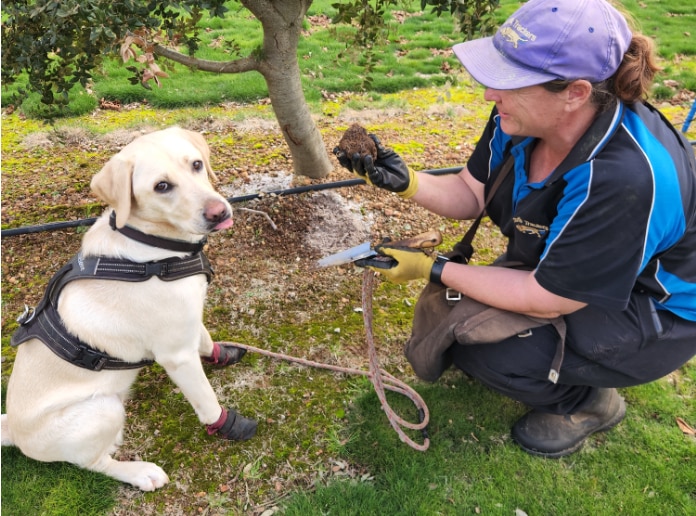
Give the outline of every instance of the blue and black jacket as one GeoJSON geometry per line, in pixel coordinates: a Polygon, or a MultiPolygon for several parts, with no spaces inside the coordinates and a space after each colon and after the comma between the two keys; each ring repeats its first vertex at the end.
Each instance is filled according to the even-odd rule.
{"type": "Polygon", "coordinates": [[[495,107],[480,141],[468,162],[469,172],[489,189],[509,153],[515,158],[514,173],[507,177],[487,209],[488,215],[508,239],[507,258],[535,268],[535,277],[541,286],[557,295],[613,310],[624,310],[633,292],[648,292],[658,309],[668,310],[685,319],[696,321],[696,164],[691,144],[654,108],[646,103],[626,104],[619,102],[616,107],[599,115],[565,160],[541,183],[527,183],[530,154],[536,142],[535,138],[513,139],[502,131],[495,107]]]}

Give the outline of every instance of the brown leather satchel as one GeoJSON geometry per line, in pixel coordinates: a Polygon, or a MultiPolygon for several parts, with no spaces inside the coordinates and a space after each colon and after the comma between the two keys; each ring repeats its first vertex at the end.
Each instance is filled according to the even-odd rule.
{"type": "MultiPolygon", "coordinates": [[[[549,324],[554,326],[560,338],[549,374],[549,380],[556,384],[563,358],[566,328],[563,317],[549,319],[532,317],[491,307],[469,298],[454,290],[435,283],[429,283],[422,292],[416,304],[411,338],[405,344],[405,354],[418,377],[427,381],[435,382],[452,363],[447,350],[454,344],[469,345],[499,342],[515,335],[524,336],[529,334],[533,328],[549,324]]],[[[503,165],[487,197],[484,209],[461,240],[447,256],[450,260],[467,264],[474,251],[471,243],[488,204],[499,186],[512,167],[513,159],[511,155],[503,165]]],[[[520,263],[507,262],[503,255],[491,265],[520,268],[520,263]]]]}

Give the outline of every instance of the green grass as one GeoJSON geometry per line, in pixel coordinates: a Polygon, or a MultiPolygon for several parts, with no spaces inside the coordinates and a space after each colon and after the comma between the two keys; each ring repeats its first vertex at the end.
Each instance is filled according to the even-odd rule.
{"type": "Polygon", "coordinates": [[[696,6],[693,2],[689,2],[676,0],[660,2],[633,0],[622,0],[621,3],[625,9],[633,18],[641,32],[653,38],[656,42],[658,53],[667,60],[679,55],[694,55],[696,46],[696,6]]]}
{"type": "MultiPolygon", "coordinates": [[[[389,425],[371,386],[366,386],[349,413],[348,424],[340,430],[347,443],[339,455],[359,467],[359,473],[347,479],[328,481],[319,485],[315,492],[295,494],[284,506],[284,514],[294,516],[321,515],[412,515],[513,514],[519,509],[530,515],[606,515],[625,514],[696,515],[696,437],[683,434],[676,422],[677,417],[692,421],[696,412],[696,361],[692,360],[671,378],[620,390],[628,405],[626,420],[610,431],[591,436],[580,452],[558,460],[541,459],[527,454],[510,440],[509,429],[527,410],[523,405],[493,392],[451,368],[436,384],[412,382],[427,404],[432,418],[429,425],[430,447],[426,452],[415,451],[400,441],[389,425]]],[[[401,302],[404,294],[398,286],[382,284],[375,293],[375,328],[385,328],[387,319],[393,324],[408,318],[401,302]]],[[[405,419],[416,422],[414,405],[406,398],[388,392],[389,404],[405,419]]],[[[408,432],[416,442],[424,441],[419,432],[408,432]]]]}
{"type": "MultiPolygon", "coordinates": [[[[117,490],[120,483],[116,480],[81,469],[66,463],[45,463],[36,461],[23,455],[16,447],[1,447],[2,479],[1,512],[7,516],[72,515],[95,516],[104,514],[116,504],[117,490]]],[[[2,413],[6,412],[4,403],[6,386],[3,380],[2,391],[2,413]]]]}
{"type": "MultiPolygon", "coordinates": [[[[389,15],[389,38],[376,48],[374,68],[367,72],[361,50],[348,47],[354,28],[343,25],[314,26],[311,35],[301,39],[298,51],[306,100],[315,108],[322,97],[322,92],[358,91],[368,83],[370,92],[387,93],[454,82],[457,75],[440,70],[445,61],[455,72],[462,69],[455,57],[440,55],[437,51],[447,50],[461,38],[449,16],[438,17],[427,11],[423,15],[406,17],[402,24],[389,15]]],[[[176,63],[165,69],[171,76],[151,90],[128,83],[129,74],[119,57],[106,60],[100,73],[95,75],[91,95],[77,87],[71,94],[68,115],[77,116],[93,111],[101,98],[122,103],[145,102],[155,108],[169,109],[190,106],[214,105],[226,102],[255,102],[267,96],[267,88],[261,75],[255,72],[240,74],[216,74],[192,71],[176,63]]],[[[692,64],[685,66],[682,56],[696,56],[696,32],[691,28],[696,26],[696,4],[677,0],[658,2],[642,2],[627,0],[622,5],[634,17],[642,31],[655,38],[665,68],[658,81],[668,78],[678,82],[677,88],[696,90],[696,70],[692,64]]],[[[225,19],[205,19],[198,56],[206,59],[229,60],[237,56],[228,46],[210,46],[215,41],[224,38],[237,45],[242,56],[258,47],[262,38],[260,23],[244,10],[238,12],[239,4],[231,3],[231,11],[225,19]]],[[[330,18],[335,13],[334,0],[319,0],[314,2],[308,14],[312,16],[325,15],[330,18]]],[[[21,108],[29,116],[40,116],[42,108],[37,96],[32,96],[21,108]]],[[[501,22],[519,5],[517,1],[503,0],[497,16],[501,22]]],[[[671,98],[676,88],[661,86],[657,93],[659,98],[671,98]]],[[[420,2],[406,2],[408,12],[417,12],[420,2]]],[[[13,85],[2,90],[6,99],[17,87],[13,85]]],[[[306,20],[305,28],[311,27],[306,20]]]]}
{"type": "MultiPolygon", "coordinates": [[[[331,482],[314,492],[297,494],[286,505],[286,515],[354,515],[375,514],[408,515],[514,514],[518,508],[530,515],[592,515],[637,514],[682,515],[696,514],[696,443],[682,434],[675,423],[675,417],[694,413],[693,397],[681,400],[665,381],[623,390],[629,406],[627,420],[610,432],[593,436],[581,452],[559,460],[545,460],[529,456],[509,440],[509,428],[524,411],[522,406],[489,391],[459,374],[451,372],[436,385],[422,386],[419,390],[429,405],[432,419],[430,424],[431,448],[422,454],[398,442],[396,434],[386,425],[375,394],[366,394],[359,399],[348,430],[355,435],[344,454],[369,473],[349,480],[331,482]]],[[[687,370],[692,397],[696,371],[693,363],[687,370]]],[[[394,403],[408,415],[409,403],[395,398],[394,403]]]]}
{"type": "Polygon", "coordinates": [[[2,447],[2,463],[12,467],[2,467],[2,513],[9,516],[69,515],[92,516],[106,514],[116,503],[117,489],[120,483],[110,478],[83,470],[66,463],[41,463],[25,457],[18,449],[2,447]]]}
{"type": "MultiPolygon", "coordinates": [[[[105,60],[101,73],[94,76],[93,95],[87,95],[80,87],[71,93],[68,115],[77,116],[93,111],[101,98],[122,103],[146,102],[153,107],[168,109],[189,106],[213,105],[224,102],[254,102],[267,96],[267,88],[263,77],[255,71],[242,74],[216,74],[193,71],[176,63],[164,69],[171,77],[163,80],[160,88],[154,85],[151,91],[128,82],[129,73],[119,58],[105,60]]],[[[457,39],[451,19],[447,17],[438,18],[430,14],[420,18],[409,18],[402,26],[391,20],[391,40],[380,47],[370,89],[377,92],[392,92],[410,88],[443,84],[453,78],[438,69],[444,60],[455,66],[456,59],[429,54],[428,48],[448,49],[457,39]],[[404,35],[409,42],[401,43],[395,39],[397,35],[404,35]],[[410,52],[404,57],[398,57],[397,50],[410,52]]],[[[364,64],[359,51],[347,48],[350,42],[349,36],[356,29],[343,25],[329,25],[300,40],[298,52],[307,102],[316,103],[321,99],[322,91],[337,92],[360,90],[366,76],[364,64]]],[[[231,15],[223,20],[209,19],[203,22],[200,47],[196,55],[203,59],[230,60],[237,56],[223,47],[211,47],[211,43],[219,38],[225,38],[238,44],[242,56],[261,45],[262,35],[260,23],[244,10],[241,16],[231,15]]],[[[320,0],[314,3],[308,14],[333,16],[332,0],[320,0]]],[[[33,95],[21,108],[30,116],[39,116],[42,109],[37,95],[33,95]]],[[[10,94],[17,89],[14,84],[2,93],[10,94]]],[[[418,6],[413,2],[413,10],[418,6]]]]}

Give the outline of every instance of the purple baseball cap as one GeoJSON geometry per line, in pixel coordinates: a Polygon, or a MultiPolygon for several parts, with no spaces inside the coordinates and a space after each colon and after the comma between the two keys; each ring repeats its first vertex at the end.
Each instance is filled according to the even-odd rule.
{"type": "Polygon", "coordinates": [[[566,80],[585,79],[593,83],[602,81],[613,75],[620,65],[632,39],[632,34],[623,15],[604,0],[529,0],[506,20],[494,36],[461,43],[452,46],[454,53],[474,79],[487,87],[500,90],[513,89],[540,84],[558,79],[566,80]]]}

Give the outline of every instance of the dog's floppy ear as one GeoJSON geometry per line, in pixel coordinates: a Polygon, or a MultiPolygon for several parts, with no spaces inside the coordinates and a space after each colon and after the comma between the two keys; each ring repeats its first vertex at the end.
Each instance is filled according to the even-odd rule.
{"type": "Polygon", "coordinates": [[[130,214],[131,209],[132,187],[132,179],[134,167],[133,162],[122,158],[117,155],[110,159],[102,169],[93,178],[91,182],[91,188],[98,197],[108,203],[116,211],[116,225],[120,228],[124,226],[130,214]]]}
{"type": "Polygon", "coordinates": [[[204,164],[211,180],[217,181],[217,177],[212,169],[210,162],[210,150],[206,140],[202,134],[193,131],[185,130],[191,142],[201,153],[203,157],[204,164]]]}

